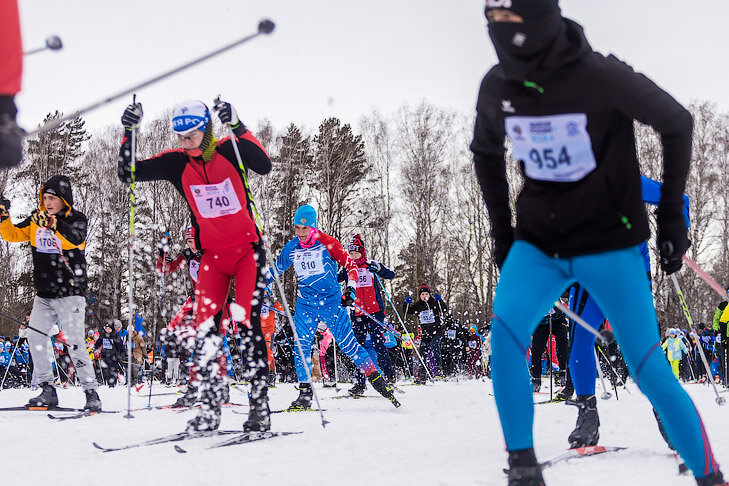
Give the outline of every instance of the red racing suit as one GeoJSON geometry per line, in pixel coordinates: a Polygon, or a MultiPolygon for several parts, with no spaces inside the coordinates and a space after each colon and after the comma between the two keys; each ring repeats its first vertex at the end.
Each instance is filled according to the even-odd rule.
{"type": "MultiPolygon", "coordinates": [[[[262,298],[256,298],[256,306],[252,305],[257,282],[263,282],[263,269],[265,265],[265,253],[261,244],[261,236],[254,222],[252,198],[244,182],[247,171],[252,170],[260,174],[267,174],[271,169],[271,161],[257,139],[241,124],[235,131],[237,145],[244,167],[239,167],[232,140],[228,137],[216,143],[216,149],[208,162],[200,156],[191,156],[182,149],[169,150],[147,159],[136,161],[136,181],[168,180],[186,200],[195,234],[196,247],[202,251],[198,281],[195,291],[194,318],[195,328],[219,314],[218,327],[210,325],[211,332],[219,332],[224,307],[232,279],[235,278],[235,300],[245,311],[244,324],[254,337],[254,352],[262,357],[267,356],[260,325],[260,309],[262,298]]],[[[118,163],[118,176],[122,182],[131,182],[131,141],[126,134],[122,141],[118,163]]],[[[255,371],[265,380],[266,368],[255,371]]]]}

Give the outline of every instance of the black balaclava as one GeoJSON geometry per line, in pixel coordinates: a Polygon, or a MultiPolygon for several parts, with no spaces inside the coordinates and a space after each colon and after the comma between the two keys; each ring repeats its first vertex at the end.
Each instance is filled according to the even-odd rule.
{"type": "Polygon", "coordinates": [[[504,73],[507,78],[520,82],[530,80],[533,73],[537,70],[544,59],[548,57],[558,39],[563,36],[566,29],[557,0],[487,0],[485,12],[497,8],[509,10],[523,18],[524,23],[498,22],[489,22],[489,35],[494,46],[504,73]]]}

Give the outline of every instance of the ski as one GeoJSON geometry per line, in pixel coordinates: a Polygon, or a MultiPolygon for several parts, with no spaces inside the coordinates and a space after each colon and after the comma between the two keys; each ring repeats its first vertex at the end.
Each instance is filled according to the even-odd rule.
{"type": "Polygon", "coordinates": [[[187,432],[183,432],[135,443],[128,444],[123,446],[112,448],[101,447],[98,443],[94,442],[92,444],[94,447],[104,452],[110,452],[124,450],[141,447],[150,446],[172,442],[223,435],[240,434],[240,430],[216,430],[214,431],[191,434],[187,432]]]}
{"type": "MultiPolygon", "coordinates": [[[[272,432],[268,431],[266,432],[246,432],[221,442],[211,445],[205,449],[211,449],[247,443],[283,436],[299,434],[304,432],[272,432]]],[[[179,453],[185,453],[188,451],[177,445],[173,448],[179,453]]]]}
{"type": "Polygon", "coordinates": [[[605,446],[601,446],[590,446],[572,449],[568,449],[545,461],[540,464],[543,469],[568,460],[572,459],[585,457],[610,452],[614,452],[628,449],[625,447],[605,446]]]}
{"type": "Polygon", "coordinates": [[[78,419],[95,415],[103,413],[119,413],[122,411],[82,411],[84,412],[72,413],[65,415],[54,415],[50,413],[46,415],[51,419],[60,421],[67,420],[78,419]]]}
{"type": "Polygon", "coordinates": [[[73,412],[84,412],[84,410],[79,408],[59,407],[38,406],[34,406],[24,405],[25,406],[5,407],[0,408],[0,412],[5,411],[50,411],[73,412]]]}
{"type": "MultiPolygon", "coordinates": [[[[286,413],[309,412],[317,412],[321,411],[322,412],[326,411],[326,409],[321,409],[307,408],[309,409],[291,410],[287,409],[275,410],[270,411],[271,414],[286,413]]],[[[240,411],[236,410],[232,410],[233,414],[244,415],[248,415],[248,412],[240,411]]]]}
{"type": "Polygon", "coordinates": [[[555,403],[563,403],[567,400],[563,399],[554,398],[554,399],[534,402],[534,405],[539,405],[555,403]]]}

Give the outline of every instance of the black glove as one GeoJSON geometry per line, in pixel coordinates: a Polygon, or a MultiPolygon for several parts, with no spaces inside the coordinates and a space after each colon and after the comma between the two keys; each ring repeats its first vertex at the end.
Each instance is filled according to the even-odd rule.
{"type": "Polygon", "coordinates": [[[230,103],[221,101],[217,98],[214,106],[214,110],[215,110],[222,124],[228,125],[234,128],[241,124],[235,109],[230,103]]]}
{"type": "Polygon", "coordinates": [[[14,101],[14,96],[10,95],[0,95],[0,168],[4,169],[13,167],[17,165],[21,162],[23,153],[23,143],[24,131],[16,124],[16,116],[17,110],[14,101]]]}
{"type": "Polygon", "coordinates": [[[354,303],[355,299],[355,290],[353,287],[347,286],[342,296],[341,303],[341,307],[345,307],[345,308],[350,306],[354,303]]]}
{"type": "Polygon", "coordinates": [[[0,195],[0,222],[1,222],[9,218],[10,201],[3,196],[0,195]]]}
{"type": "Polygon", "coordinates": [[[502,267],[513,243],[513,233],[507,238],[503,239],[495,239],[493,255],[493,259],[500,271],[502,267]]]}
{"type": "Polygon", "coordinates": [[[143,111],[141,103],[137,103],[128,105],[123,114],[121,120],[122,124],[126,130],[132,130],[138,128],[139,125],[143,116],[143,111]]]}
{"type": "Polygon", "coordinates": [[[382,264],[376,261],[369,261],[367,264],[368,271],[369,270],[374,273],[378,273],[380,272],[382,268],[382,264]]]}
{"type": "Polygon", "coordinates": [[[657,239],[657,243],[659,251],[661,267],[666,274],[669,275],[679,270],[682,266],[682,257],[691,245],[687,232],[686,222],[681,208],[676,211],[665,210],[659,206],[657,217],[658,230],[657,239]]]}

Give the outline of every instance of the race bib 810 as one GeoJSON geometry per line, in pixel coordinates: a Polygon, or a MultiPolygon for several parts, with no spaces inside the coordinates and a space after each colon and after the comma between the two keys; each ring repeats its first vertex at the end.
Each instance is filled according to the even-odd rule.
{"type": "Polygon", "coordinates": [[[505,118],[506,132],[514,147],[514,157],[523,162],[526,176],[532,179],[556,182],[574,182],[582,179],[596,168],[596,163],[589,134],[586,129],[587,117],[584,113],[567,114],[535,117],[513,116],[505,118]]]}

